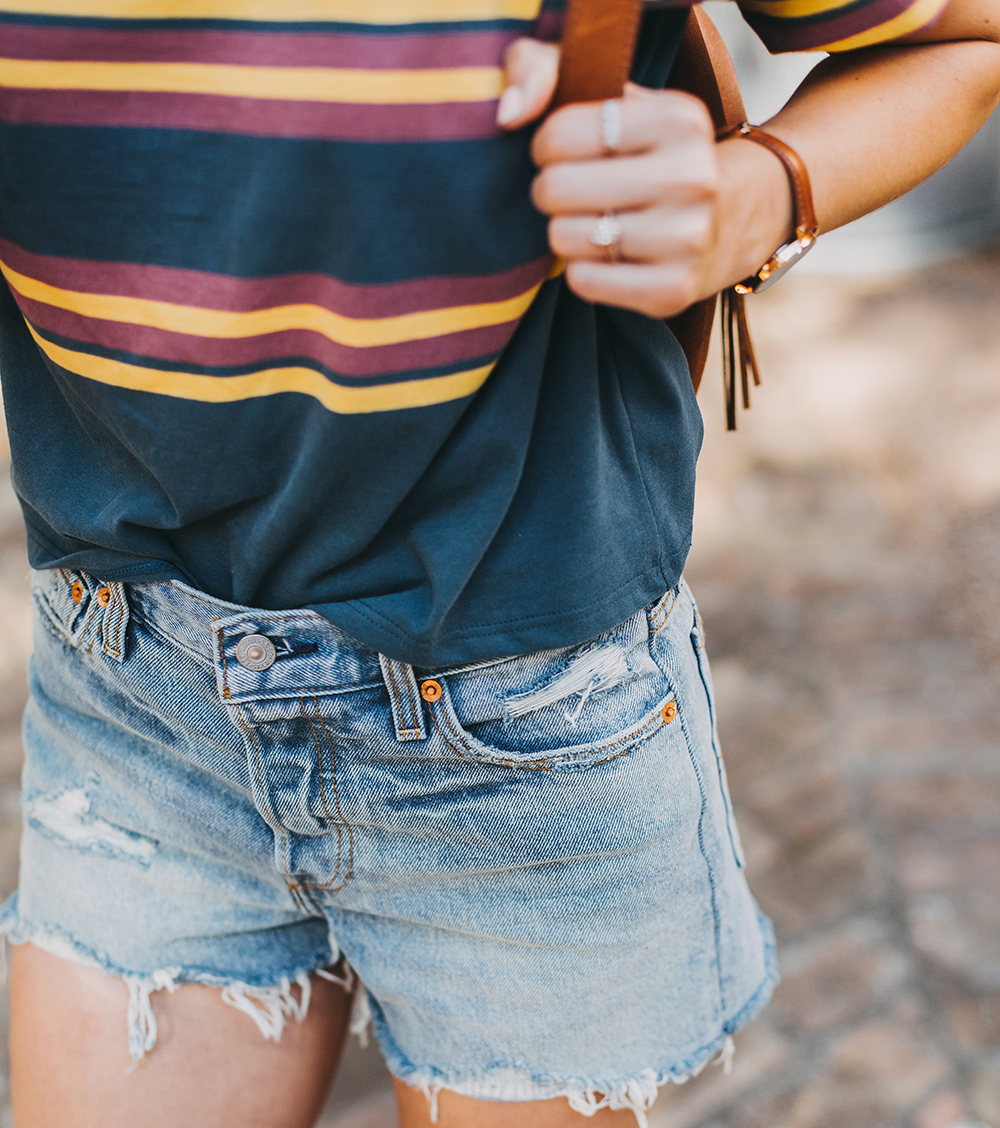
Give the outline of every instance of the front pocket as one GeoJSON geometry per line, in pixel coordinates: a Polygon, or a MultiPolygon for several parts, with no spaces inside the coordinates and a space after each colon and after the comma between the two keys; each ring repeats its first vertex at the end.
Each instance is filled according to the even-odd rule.
{"type": "Polygon", "coordinates": [[[92,593],[84,574],[64,569],[50,569],[31,573],[31,589],[34,604],[44,623],[64,642],[73,647],[79,646],[79,638],[84,631],[88,615],[92,610],[92,593]]]}
{"type": "Polygon", "coordinates": [[[678,712],[672,683],[649,656],[647,614],[643,612],[584,646],[514,658],[477,669],[418,677],[431,732],[457,757],[482,763],[534,770],[574,770],[594,766],[630,752],[674,722],[678,712]]]}
{"type": "Polygon", "coordinates": [[[126,637],[130,616],[130,608],[123,584],[116,582],[104,583],[86,574],[60,568],[32,573],[32,597],[41,623],[65,645],[89,654],[101,653],[120,662],[125,658],[126,637]]]}
{"type": "Polygon", "coordinates": [[[455,754],[463,759],[513,768],[560,771],[577,770],[602,764],[632,751],[675,720],[678,710],[672,696],[634,726],[613,736],[585,744],[562,746],[540,754],[498,748],[479,741],[461,727],[445,691],[441,698],[430,707],[431,722],[436,733],[455,754]]]}

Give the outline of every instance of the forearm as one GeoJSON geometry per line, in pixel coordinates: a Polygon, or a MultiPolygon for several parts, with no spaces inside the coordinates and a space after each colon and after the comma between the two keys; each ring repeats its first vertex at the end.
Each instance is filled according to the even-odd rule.
{"type": "MultiPolygon", "coordinates": [[[[737,137],[717,145],[706,106],[677,91],[654,93],[631,86],[620,101],[622,133],[611,159],[602,140],[599,105],[568,105],[551,114],[536,133],[531,150],[541,170],[533,185],[533,202],[550,218],[549,245],[567,261],[566,282],[584,299],[666,318],[756,272],[792,234],[791,195],[784,167],[774,155],[754,142],[737,137]],[[613,253],[593,237],[598,216],[614,213],[618,227],[613,253]]],[[[1000,0],[951,0],[934,26],[885,46],[857,50],[823,60],[766,129],[798,151],[809,172],[820,230],[830,230],[884,204],[915,186],[953,156],[985,121],[1000,96],[1000,0]]],[[[540,115],[555,86],[558,53],[549,45],[521,39],[507,58],[510,87],[500,105],[499,120],[506,129],[518,128],[540,115]]]]}
{"type": "MultiPolygon", "coordinates": [[[[798,151],[809,170],[820,229],[828,231],[877,208],[914,187],[954,155],[982,125],[1000,97],[1000,45],[988,38],[874,48],[826,59],[815,68],[785,108],[764,126],[798,151]]],[[[791,203],[785,172],[776,158],[755,143],[735,138],[719,145],[720,185],[717,257],[704,286],[707,294],[754,272],[791,233],[791,203]]]]}

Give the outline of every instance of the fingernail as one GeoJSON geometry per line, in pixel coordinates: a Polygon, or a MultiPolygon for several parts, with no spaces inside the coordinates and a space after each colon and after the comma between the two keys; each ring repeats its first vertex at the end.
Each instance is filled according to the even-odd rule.
{"type": "Polygon", "coordinates": [[[523,90],[519,86],[514,85],[506,87],[499,100],[497,115],[497,123],[502,126],[510,123],[518,118],[524,110],[525,98],[523,90]]]}

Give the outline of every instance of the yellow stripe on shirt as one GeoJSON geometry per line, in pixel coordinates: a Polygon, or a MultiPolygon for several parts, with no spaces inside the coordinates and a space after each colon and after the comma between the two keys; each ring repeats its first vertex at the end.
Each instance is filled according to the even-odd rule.
{"type": "MultiPolygon", "coordinates": [[[[841,51],[867,46],[901,37],[919,29],[932,21],[945,6],[948,0],[917,0],[907,10],[884,22],[844,39],[812,48],[812,50],[841,51]]],[[[826,14],[832,19],[836,18],[838,11],[846,6],[843,0],[738,0],[741,10],[763,14],[778,19],[792,20],[826,14]]]]}
{"type": "Polygon", "coordinates": [[[744,11],[758,12],[779,19],[794,19],[828,12],[832,15],[845,6],[845,0],[739,0],[739,8],[744,11]]]}
{"type": "Polygon", "coordinates": [[[274,368],[246,375],[222,377],[147,368],[64,348],[43,339],[29,324],[29,329],[40,348],[56,365],[79,376],[110,386],[206,403],[232,402],[290,392],[311,396],[330,411],[339,414],[356,414],[400,410],[449,402],[473,394],[485,383],[495,364],[448,375],[366,387],[346,387],[333,383],[316,370],[297,366],[274,368]]]}
{"type": "Polygon", "coordinates": [[[398,104],[476,102],[498,98],[503,86],[503,73],[498,67],[470,67],[416,70],[364,70],[324,68],[244,66],[220,64],[56,61],[0,58],[0,86],[24,89],[130,91],[200,94],[265,99],[362,104],[398,104]]]}
{"type": "Polygon", "coordinates": [[[540,0],[367,0],[363,5],[354,0],[4,0],[1,10],[5,12],[52,16],[150,20],[197,19],[279,22],[337,22],[374,25],[401,25],[430,22],[459,22],[507,19],[534,20],[539,12],[540,0]]]}
{"type": "Polygon", "coordinates": [[[432,338],[512,322],[525,314],[542,283],[521,294],[505,300],[368,319],[346,317],[314,304],[304,303],[243,312],[215,310],[147,299],[64,290],[26,276],[0,262],[0,269],[12,288],[24,297],[89,318],[143,326],[205,338],[238,339],[291,330],[310,330],[340,345],[357,348],[382,346],[432,338]]]}
{"type": "Polygon", "coordinates": [[[949,0],[917,0],[909,9],[890,20],[868,30],[826,45],[818,49],[834,52],[848,51],[891,41],[917,31],[929,24],[942,12],[949,0]]]}

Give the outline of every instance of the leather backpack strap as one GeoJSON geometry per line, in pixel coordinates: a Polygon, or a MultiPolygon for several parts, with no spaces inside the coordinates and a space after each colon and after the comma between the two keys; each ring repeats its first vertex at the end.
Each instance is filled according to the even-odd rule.
{"type": "MultiPolygon", "coordinates": [[[[553,107],[571,102],[598,101],[621,96],[630,71],[642,10],[642,0],[567,0],[559,79],[553,107]]],[[[712,20],[695,3],[690,11],[670,78],[671,87],[692,94],[705,102],[717,131],[737,126],[746,120],[735,69],[724,43],[712,20]]],[[[724,378],[726,385],[727,427],[735,429],[735,393],[737,369],[742,377],[744,406],[749,406],[749,380],[760,383],[741,295],[727,291],[723,295],[724,378]]],[[[715,295],[698,302],[667,322],[686,355],[694,390],[699,388],[707,357],[719,296],[715,295]]]]}
{"type": "MultiPolygon", "coordinates": [[[[745,112],[736,74],[729,54],[715,25],[699,6],[694,5],[685,24],[677,59],[670,75],[671,87],[694,95],[705,103],[717,131],[729,127],[734,127],[745,121],[745,112]]],[[[687,356],[693,387],[698,391],[707,359],[717,304],[717,295],[698,302],[667,322],[687,356]]]]}
{"type": "Polygon", "coordinates": [[[630,71],[642,12],[642,0],[568,0],[563,32],[559,79],[552,107],[575,102],[600,101],[621,96],[630,71]]]}
{"type": "Polygon", "coordinates": [[[670,87],[693,94],[706,104],[717,132],[725,128],[738,126],[745,121],[745,111],[735,70],[729,53],[714,23],[698,5],[693,5],[683,31],[677,58],[670,76],[670,87]]]}

